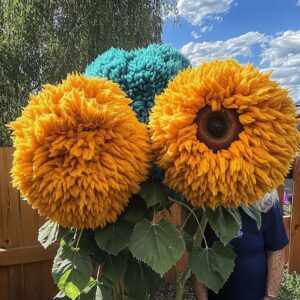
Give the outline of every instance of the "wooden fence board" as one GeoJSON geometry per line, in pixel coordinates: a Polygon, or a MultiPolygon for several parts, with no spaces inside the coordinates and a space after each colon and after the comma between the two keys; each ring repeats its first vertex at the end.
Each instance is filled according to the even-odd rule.
{"type": "Polygon", "coordinates": [[[53,258],[58,248],[58,244],[53,244],[55,245],[50,245],[46,250],[40,245],[36,245],[19,248],[13,248],[5,250],[0,251],[1,255],[0,256],[0,267],[6,266],[23,264],[42,261],[49,260],[53,258]]]}
{"type": "Polygon", "coordinates": [[[38,215],[37,210],[33,210],[25,201],[20,199],[18,191],[12,187],[10,172],[12,161],[13,148],[0,148],[0,170],[1,174],[0,179],[0,248],[5,250],[0,252],[0,300],[47,300],[52,298],[58,292],[53,282],[51,274],[52,261],[58,245],[53,245],[46,250],[37,242],[38,229],[45,220],[38,215]]]}
{"type": "Polygon", "coordinates": [[[293,183],[294,181],[293,188],[292,209],[290,223],[290,237],[289,258],[289,269],[288,267],[289,272],[294,272],[292,271],[300,272],[300,155],[298,155],[295,160],[293,171],[293,183]]]}

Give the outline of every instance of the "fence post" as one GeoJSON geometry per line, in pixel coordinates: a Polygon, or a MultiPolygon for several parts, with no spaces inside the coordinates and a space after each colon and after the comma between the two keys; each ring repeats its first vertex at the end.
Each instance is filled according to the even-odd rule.
{"type": "Polygon", "coordinates": [[[295,271],[300,273],[300,156],[298,153],[294,162],[293,173],[293,191],[292,206],[290,226],[290,249],[289,264],[288,271],[291,272],[295,271]]]}

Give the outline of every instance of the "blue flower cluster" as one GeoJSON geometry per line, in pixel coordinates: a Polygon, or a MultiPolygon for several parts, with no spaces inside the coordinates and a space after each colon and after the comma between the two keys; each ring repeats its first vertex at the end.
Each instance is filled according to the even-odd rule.
{"type": "Polygon", "coordinates": [[[90,77],[106,77],[119,84],[123,91],[126,92],[127,96],[133,100],[132,106],[138,117],[141,122],[148,123],[148,119],[149,113],[154,103],[154,97],[162,92],[172,78],[176,76],[178,72],[190,66],[189,60],[173,47],[166,44],[163,45],[153,44],[146,48],[142,48],[129,51],[113,48],[98,56],[85,70],[85,74],[90,77]]]}

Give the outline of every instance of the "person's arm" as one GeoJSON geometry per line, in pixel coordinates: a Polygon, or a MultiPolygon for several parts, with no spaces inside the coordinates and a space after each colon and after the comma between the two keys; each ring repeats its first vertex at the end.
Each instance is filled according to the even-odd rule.
{"type": "Polygon", "coordinates": [[[191,276],[191,282],[192,288],[197,299],[198,300],[208,300],[208,296],[207,287],[203,284],[197,280],[196,276],[193,273],[191,276]]]}
{"type": "Polygon", "coordinates": [[[280,249],[282,250],[274,251],[268,251],[267,255],[268,263],[268,273],[267,282],[266,295],[268,295],[271,297],[265,296],[264,300],[274,299],[277,295],[281,284],[283,274],[284,266],[284,249],[280,249]]]}

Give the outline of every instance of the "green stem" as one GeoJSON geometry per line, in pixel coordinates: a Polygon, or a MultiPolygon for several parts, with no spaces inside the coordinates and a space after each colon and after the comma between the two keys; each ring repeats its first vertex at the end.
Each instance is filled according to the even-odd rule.
{"type": "MultiPolygon", "coordinates": [[[[191,211],[185,219],[183,223],[180,228],[180,231],[184,230],[184,228],[186,224],[192,215],[192,213],[191,211]]],[[[192,211],[194,212],[194,208],[192,211]]]]}
{"type": "Polygon", "coordinates": [[[113,288],[114,300],[122,300],[123,298],[123,297],[120,292],[119,285],[118,281],[114,286],[113,288]]]}
{"type": "Polygon", "coordinates": [[[172,202],[175,202],[187,208],[194,217],[199,226],[200,226],[200,223],[196,215],[192,209],[187,205],[174,199],[170,198],[171,203],[172,202]]]}
{"type": "MultiPolygon", "coordinates": [[[[203,239],[207,248],[208,247],[206,239],[204,235],[205,228],[207,224],[207,219],[203,210],[200,222],[199,221],[193,210],[190,210],[190,214],[188,216],[189,219],[191,213],[192,214],[193,214],[196,219],[198,224],[198,228],[196,234],[196,238],[195,243],[202,245],[201,244],[203,239]],[[201,234],[199,236],[199,232],[200,230],[201,234]]],[[[178,277],[177,280],[176,296],[175,300],[183,300],[184,290],[185,292],[185,286],[187,279],[187,275],[189,271],[189,269],[187,265],[186,267],[181,273],[178,277]]]]}
{"type": "Polygon", "coordinates": [[[185,289],[185,285],[187,280],[187,275],[189,270],[187,266],[186,269],[179,275],[177,279],[176,296],[175,300],[182,300],[183,298],[184,293],[185,289]]]}
{"type": "Polygon", "coordinates": [[[207,249],[208,247],[207,241],[204,234],[204,232],[208,221],[206,216],[205,215],[205,211],[203,211],[203,213],[201,217],[200,223],[199,225],[195,236],[196,238],[195,242],[196,242],[200,247],[203,239],[207,249]],[[201,231],[201,235],[199,235],[199,231],[201,231]]]}
{"type": "Polygon", "coordinates": [[[98,267],[96,279],[98,281],[100,273],[101,267],[101,265],[98,266],[98,267]]]}
{"type": "Polygon", "coordinates": [[[76,250],[78,248],[80,240],[81,240],[81,237],[83,233],[84,229],[81,229],[76,243],[76,250]]]}

